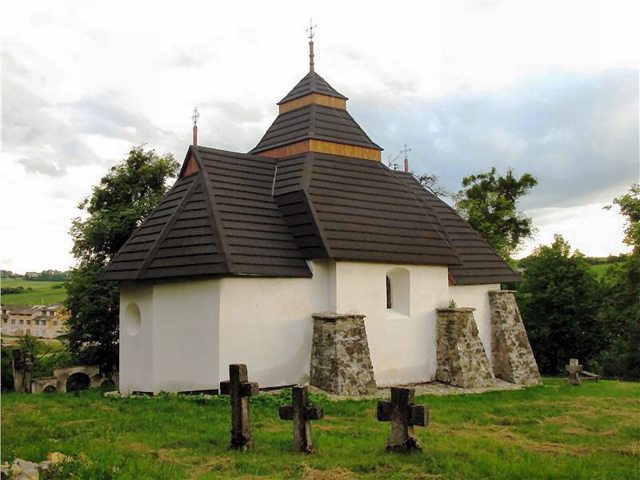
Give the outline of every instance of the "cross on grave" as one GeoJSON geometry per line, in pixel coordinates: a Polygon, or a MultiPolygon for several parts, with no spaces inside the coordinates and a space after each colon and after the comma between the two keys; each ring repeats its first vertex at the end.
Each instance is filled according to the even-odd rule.
{"type": "Polygon", "coordinates": [[[578,359],[571,358],[568,366],[566,364],[565,368],[569,375],[568,380],[570,384],[575,385],[580,385],[580,379],[579,375],[583,370],[583,366],[579,364],[578,359]]]}
{"type": "Polygon", "coordinates": [[[220,383],[220,393],[231,396],[232,416],[231,449],[242,450],[251,449],[253,446],[252,431],[250,417],[250,397],[259,394],[259,388],[258,383],[248,382],[247,366],[243,364],[231,364],[229,367],[229,373],[230,381],[225,381],[220,383]]]}
{"type": "Polygon", "coordinates": [[[398,452],[403,453],[413,451],[421,451],[421,447],[418,440],[414,435],[413,426],[427,426],[429,422],[429,410],[427,406],[414,404],[415,394],[415,389],[407,388],[391,387],[391,401],[379,401],[377,407],[377,419],[380,421],[392,421],[391,432],[388,438],[386,450],[389,452],[398,452]]]}
{"type": "Polygon", "coordinates": [[[309,405],[308,390],[308,386],[292,386],[292,405],[284,406],[279,407],[279,417],[283,420],[293,420],[294,448],[297,452],[310,453],[314,452],[311,435],[311,420],[320,420],[324,415],[322,407],[318,406],[309,405]]]}

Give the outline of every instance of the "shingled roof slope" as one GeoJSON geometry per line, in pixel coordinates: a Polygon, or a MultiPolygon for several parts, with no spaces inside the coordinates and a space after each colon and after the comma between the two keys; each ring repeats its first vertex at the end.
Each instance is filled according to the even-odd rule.
{"type": "Polygon", "coordinates": [[[199,147],[190,149],[187,158],[194,154],[199,168],[197,172],[189,176],[181,177],[140,227],[132,235],[107,267],[102,277],[106,280],[137,280],[159,278],[232,275],[280,277],[310,277],[311,273],[279,211],[271,196],[275,160],[199,147]]]}
{"type": "Polygon", "coordinates": [[[211,193],[214,216],[217,221],[231,274],[281,277],[310,277],[311,273],[297,246],[271,194],[276,164],[275,159],[222,151],[198,146],[197,151],[208,181],[208,188],[211,193]]]}
{"type": "Polygon", "coordinates": [[[194,174],[180,178],[159,204],[114,257],[103,276],[106,280],[136,280],[204,276],[310,277],[311,273],[304,259],[332,258],[336,260],[407,264],[448,265],[456,285],[490,284],[517,281],[518,277],[477,232],[473,229],[445,203],[426,190],[409,174],[391,171],[383,163],[318,153],[307,153],[280,160],[192,146],[186,157],[196,159],[198,169],[194,174]]]}
{"type": "Polygon", "coordinates": [[[314,139],[382,150],[378,145],[373,142],[347,111],[316,104],[312,104],[279,115],[256,146],[249,152],[255,154],[308,139],[314,139]]]}
{"type": "Polygon", "coordinates": [[[306,76],[302,78],[299,82],[278,104],[279,105],[287,102],[313,93],[317,93],[342,99],[347,100],[347,97],[339,93],[332,87],[318,74],[314,71],[310,71],[306,76]]]}
{"type": "Polygon", "coordinates": [[[319,153],[308,153],[284,160],[276,178],[276,199],[300,249],[307,258],[313,258],[320,253],[337,260],[416,264],[447,265],[457,265],[461,263],[455,251],[442,233],[437,218],[431,216],[421,201],[381,163],[319,153]]]}
{"type": "Polygon", "coordinates": [[[478,232],[474,229],[449,206],[443,201],[420,185],[413,175],[403,172],[394,172],[397,178],[404,182],[424,204],[426,208],[433,212],[438,218],[450,243],[455,247],[462,261],[462,266],[451,266],[449,270],[456,285],[491,284],[499,283],[516,282],[520,279],[519,275],[512,270],[478,232]]]}
{"type": "Polygon", "coordinates": [[[210,210],[204,180],[200,174],[178,179],[174,186],[116,254],[101,277],[106,280],[133,280],[198,275],[212,275],[226,273],[228,269],[224,258],[221,254],[216,237],[215,225],[211,220],[210,210]]]}

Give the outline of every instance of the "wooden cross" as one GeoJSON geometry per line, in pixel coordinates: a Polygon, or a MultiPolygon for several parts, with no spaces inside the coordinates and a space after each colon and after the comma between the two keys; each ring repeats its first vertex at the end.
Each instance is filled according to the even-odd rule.
{"type": "Polygon", "coordinates": [[[566,364],[565,368],[569,376],[568,381],[573,385],[580,385],[580,379],[579,375],[583,370],[583,366],[579,364],[578,359],[571,358],[568,366],[566,364]]]}
{"type": "Polygon", "coordinates": [[[379,401],[377,407],[377,419],[380,421],[392,421],[390,437],[388,437],[386,450],[390,452],[399,452],[422,451],[418,440],[414,435],[413,426],[427,426],[429,422],[429,410],[427,406],[419,405],[414,405],[415,393],[415,389],[407,388],[391,387],[391,401],[379,401]]]}
{"type": "Polygon", "coordinates": [[[242,450],[251,449],[253,446],[252,431],[250,417],[250,397],[259,394],[259,388],[258,383],[248,382],[247,366],[243,364],[233,364],[229,366],[229,372],[230,380],[221,382],[220,387],[220,393],[230,395],[231,399],[232,412],[231,449],[242,450]]]}
{"type": "Polygon", "coordinates": [[[279,417],[283,420],[293,420],[294,450],[305,453],[313,453],[314,449],[312,444],[311,431],[311,420],[320,420],[324,415],[322,407],[309,405],[308,390],[308,386],[294,386],[292,389],[292,405],[284,406],[279,407],[279,417]]]}

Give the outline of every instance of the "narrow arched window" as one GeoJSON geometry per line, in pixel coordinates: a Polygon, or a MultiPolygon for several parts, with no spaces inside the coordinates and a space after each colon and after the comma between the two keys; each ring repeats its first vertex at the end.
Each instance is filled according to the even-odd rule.
{"type": "Polygon", "coordinates": [[[410,316],[410,271],[404,268],[393,268],[386,273],[386,292],[387,310],[394,314],[400,314],[406,316],[410,316]]]}

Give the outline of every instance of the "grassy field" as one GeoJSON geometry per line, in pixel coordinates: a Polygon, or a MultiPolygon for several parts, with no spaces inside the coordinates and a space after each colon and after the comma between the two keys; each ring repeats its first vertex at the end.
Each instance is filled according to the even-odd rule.
{"type": "Polygon", "coordinates": [[[78,396],[59,394],[33,396],[11,393],[2,397],[2,460],[11,461],[15,456],[38,462],[55,450],[82,460],[65,465],[61,478],[104,479],[117,478],[130,479],[307,478],[315,480],[367,478],[386,479],[627,479],[640,478],[640,384],[608,381],[572,387],[560,379],[546,379],[546,385],[525,390],[442,397],[422,396],[417,401],[430,405],[432,421],[428,428],[416,428],[424,452],[410,455],[387,454],[383,450],[390,423],[376,422],[374,400],[333,402],[315,395],[312,400],[324,406],[325,418],[314,423],[313,432],[317,455],[291,453],[291,423],[278,420],[277,406],[289,401],[286,394],[263,394],[251,400],[254,425],[255,449],[250,452],[228,451],[230,422],[228,396],[204,397],[104,398],[97,392],[84,392],[78,396]]]}
{"type": "Polygon", "coordinates": [[[615,263],[607,263],[603,264],[599,264],[593,265],[591,267],[592,271],[594,271],[598,277],[599,278],[603,278],[611,267],[615,265],[615,263]]]}
{"type": "Polygon", "coordinates": [[[67,293],[64,287],[64,282],[46,281],[31,281],[9,278],[0,280],[2,288],[9,287],[17,288],[16,287],[30,288],[33,290],[24,293],[8,294],[2,295],[0,300],[3,305],[25,304],[32,305],[39,305],[62,302],[66,299],[67,293]]]}

